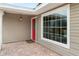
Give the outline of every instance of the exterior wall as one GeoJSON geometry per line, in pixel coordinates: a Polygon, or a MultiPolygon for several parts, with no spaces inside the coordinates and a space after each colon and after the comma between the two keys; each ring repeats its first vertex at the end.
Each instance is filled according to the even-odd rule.
{"type": "Polygon", "coordinates": [[[13,42],[18,41],[27,40],[31,39],[31,33],[30,35],[31,29],[31,16],[22,15],[10,14],[5,14],[3,18],[3,43],[13,42]],[[19,17],[22,16],[23,17],[23,21],[19,21],[19,17]]]}
{"type": "Polygon", "coordinates": [[[2,43],[2,23],[4,12],[0,10],[0,49],[1,51],[2,43]]]}
{"type": "Polygon", "coordinates": [[[38,30],[37,37],[37,42],[42,45],[45,46],[50,49],[62,55],[69,56],[74,55],[78,55],[79,57],[79,4],[70,4],[70,49],[67,49],[62,47],[48,42],[43,40],[41,40],[41,15],[37,15],[39,16],[40,16],[40,17],[37,22],[38,22],[38,29],[37,32],[38,30]]]}

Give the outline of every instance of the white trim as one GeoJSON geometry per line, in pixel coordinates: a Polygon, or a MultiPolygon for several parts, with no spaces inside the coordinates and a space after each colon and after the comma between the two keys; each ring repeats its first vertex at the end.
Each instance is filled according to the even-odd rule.
{"type": "Polygon", "coordinates": [[[70,4],[68,4],[68,7],[67,16],[68,14],[67,19],[67,38],[68,48],[70,48],[70,4]]]}
{"type": "Polygon", "coordinates": [[[43,40],[47,41],[51,43],[53,43],[60,46],[67,48],[70,48],[70,4],[63,6],[56,9],[43,14],[42,13],[41,20],[41,40],[43,40]],[[63,9],[67,9],[67,44],[65,44],[58,42],[45,38],[43,38],[43,16],[46,16],[54,13],[59,12],[62,10],[65,10],[63,9]]]}
{"type": "Polygon", "coordinates": [[[57,3],[59,4],[55,3],[44,3],[39,5],[35,10],[24,8],[19,8],[18,6],[18,8],[10,5],[6,3],[1,3],[0,5],[0,9],[1,9],[8,13],[21,14],[27,15],[25,14],[32,15],[37,15],[49,10],[62,5],[66,3],[57,3]]]}
{"type": "Polygon", "coordinates": [[[31,40],[32,38],[32,17],[31,19],[31,40]]]}
{"type": "Polygon", "coordinates": [[[35,43],[37,40],[37,22],[36,24],[37,17],[33,17],[35,18],[35,43]]]}
{"type": "Polygon", "coordinates": [[[2,23],[3,19],[4,11],[0,10],[0,48],[1,50],[2,42],[2,23]]]}
{"type": "Polygon", "coordinates": [[[14,5],[7,3],[2,3],[1,2],[0,7],[7,8],[11,8],[15,9],[19,10],[18,9],[23,10],[27,11],[25,10],[29,11],[34,12],[47,5],[49,3],[43,3],[35,8],[35,10],[27,8],[17,7],[14,6],[14,5]]]}

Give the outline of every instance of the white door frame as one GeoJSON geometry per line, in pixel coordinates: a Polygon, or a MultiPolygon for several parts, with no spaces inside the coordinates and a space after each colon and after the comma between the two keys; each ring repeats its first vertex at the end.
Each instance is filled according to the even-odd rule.
{"type": "Polygon", "coordinates": [[[36,17],[34,17],[32,18],[31,19],[31,41],[32,39],[32,19],[34,19],[35,18],[35,41],[36,43],[37,33],[36,29],[37,31],[36,27],[37,28],[36,22],[36,17]]]}

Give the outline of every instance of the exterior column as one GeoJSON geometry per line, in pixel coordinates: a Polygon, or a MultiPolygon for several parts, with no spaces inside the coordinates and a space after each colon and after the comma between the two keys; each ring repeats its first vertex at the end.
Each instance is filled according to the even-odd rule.
{"type": "Polygon", "coordinates": [[[1,51],[2,39],[2,22],[4,13],[1,9],[0,12],[0,49],[1,51]]]}

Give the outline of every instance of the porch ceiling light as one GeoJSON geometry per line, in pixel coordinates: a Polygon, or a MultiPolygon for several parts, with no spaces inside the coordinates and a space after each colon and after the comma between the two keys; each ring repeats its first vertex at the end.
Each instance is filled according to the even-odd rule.
{"type": "Polygon", "coordinates": [[[19,21],[22,22],[23,21],[23,17],[21,16],[20,15],[19,21]]]}

